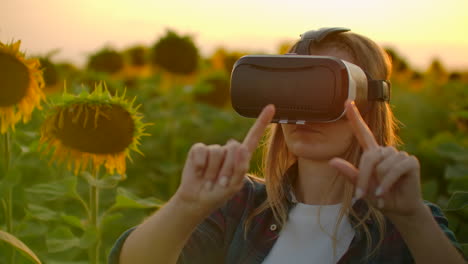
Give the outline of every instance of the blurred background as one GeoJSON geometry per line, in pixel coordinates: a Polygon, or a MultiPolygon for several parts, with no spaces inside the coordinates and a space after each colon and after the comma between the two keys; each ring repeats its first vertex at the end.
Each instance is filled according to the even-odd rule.
{"type": "Polygon", "coordinates": [[[319,1],[295,0],[290,1],[262,0],[255,1],[241,0],[231,2],[210,0],[191,1],[183,0],[166,1],[132,0],[71,1],[49,0],[40,1],[30,0],[2,0],[0,14],[0,36],[1,40],[20,39],[24,41],[24,48],[31,54],[46,54],[54,50],[59,50],[53,58],[69,60],[81,67],[86,61],[86,57],[99,48],[108,45],[120,50],[136,45],[150,46],[169,29],[191,36],[199,48],[202,56],[210,56],[218,47],[248,52],[262,52],[275,53],[282,42],[294,41],[303,32],[321,27],[344,26],[371,38],[381,44],[392,47],[401,53],[412,65],[420,70],[425,70],[433,59],[438,58],[450,69],[462,69],[468,67],[468,36],[466,32],[468,21],[466,14],[468,3],[464,0],[436,0],[430,1],[416,0],[412,1],[396,0],[391,2],[380,0],[372,1],[368,0],[348,1],[341,0],[319,1]]]}
{"type": "MultiPolygon", "coordinates": [[[[44,73],[47,97],[52,99],[60,96],[66,83],[68,91],[79,93],[83,90],[92,90],[96,82],[105,81],[111,93],[126,91],[128,99],[135,97],[144,121],[154,124],[146,130],[152,135],[143,138],[140,148],[144,155],[134,154],[132,163],[128,162],[127,179],[122,181],[109,176],[102,185],[99,245],[103,262],[113,243],[123,231],[135,225],[169,199],[176,190],[187,151],[196,142],[223,144],[230,138],[242,139],[253,121],[237,115],[230,107],[229,80],[233,63],[245,54],[282,54],[307,30],[333,26],[350,27],[352,31],[369,37],[385,48],[393,59],[392,95],[391,104],[401,124],[399,135],[403,141],[402,149],[417,156],[421,160],[424,198],[439,205],[449,219],[451,228],[467,252],[468,231],[468,33],[467,0],[426,1],[421,0],[367,1],[248,0],[228,1],[201,0],[197,1],[120,0],[83,1],[54,0],[0,0],[0,41],[5,43],[20,39],[26,55],[40,58],[44,73]]],[[[86,216],[76,192],[86,197],[86,177],[76,177],[61,166],[49,166],[48,161],[39,151],[39,130],[45,114],[37,110],[31,123],[18,125],[13,148],[18,177],[14,202],[15,235],[23,241],[46,263],[89,263],[87,249],[95,234],[86,229],[86,216]]],[[[259,156],[258,152],[252,162],[253,173],[259,170],[259,156]]],[[[24,260],[18,257],[17,264],[24,260]]]]}

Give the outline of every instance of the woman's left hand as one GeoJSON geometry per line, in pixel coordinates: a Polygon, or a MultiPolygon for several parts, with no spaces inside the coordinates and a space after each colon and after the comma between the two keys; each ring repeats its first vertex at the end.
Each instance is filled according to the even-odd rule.
{"type": "Polygon", "coordinates": [[[348,178],[355,186],[355,196],[357,199],[362,198],[366,198],[386,215],[390,218],[397,218],[413,216],[425,207],[421,197],[420,180],[420,166],[417,158],[393,147],[383,146],[378,145],[373,134],[361,116],[353,101],[346,101],[346,114],[355,135],[364,152],[363,152],[358,169],[347,161],[340,158],[334,158],[330,161],[330,165],[334,167],[348,178]]]}

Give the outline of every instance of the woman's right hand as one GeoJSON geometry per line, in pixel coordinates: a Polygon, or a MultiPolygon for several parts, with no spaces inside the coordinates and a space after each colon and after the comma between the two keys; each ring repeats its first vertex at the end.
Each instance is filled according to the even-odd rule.
{"type": "Polygon", "coordinates": [[[184,207],[202,214],[208,214],[221,206],[238,191],[243,187],[243,179],[249,168],[250,160],[266,128],[271,121],[275,113],[275,109],[273,105],[269,105],[264,108],[242,143],[236,141],[231,139],[224,146],[216,145],[207,145],[200,143],[194,144],[190,150],[183,170],[181,183],[173,198],[184,205],[184,207]]]}

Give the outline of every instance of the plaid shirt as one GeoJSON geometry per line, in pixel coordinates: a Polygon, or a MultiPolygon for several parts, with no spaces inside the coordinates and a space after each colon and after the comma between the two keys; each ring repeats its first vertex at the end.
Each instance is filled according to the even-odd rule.
{"type": "MultiPolygon", "coordinates": [[[[247,264],[262,263],[276,241],[281,230],[279,225],[274,218],[271,210],[265,210],[254,218],[252,224],[247,233],[247,239],[244,239],[244,224],[248,215],[267,198],[265,184],[246,176],[244,187],[230,200],[222,207],[216,210],[199,225],[192,234],[178,259],[178,263],[199,264],[247,264]]],[[[369,255],[367,249],[367,240],[363,231],[358,229],[347,251],[338,263],[342,264],[347,263],[414,263],[410,252],[401,236],[394,226],[387,220],[383,242],[376,252],[370,258],[364,259],[369,255]]],[[[453,244],[461,251],[461,247],[457,242],[452,231],[448,229],[448,223],[441,210],[435,204],[427,203],[430,208],[435,219],[441,228],[453,244]]],[[[124,233],[118,240],[111,251],[108,264],[117,264],[122,244],[133,228],[124,233]]],[[[378,241],[379,237],[378,226],[371,220],[367,220],[366,223],[370,231],[373,241],[378,241]]],[[[365,213],[367,209],[366,204],[361,200],[357,200],[353,206],[357,213],[365,213]]],[[[289,210],[293,208],[295,204],[292,196],[287,196],[287,203],[289,210]]],[[[287,173],[297,173],[297,169],[293,166],[287,173]]],[[[355,219],[349,218],[352,224],[356,223],[355,219]]]]}

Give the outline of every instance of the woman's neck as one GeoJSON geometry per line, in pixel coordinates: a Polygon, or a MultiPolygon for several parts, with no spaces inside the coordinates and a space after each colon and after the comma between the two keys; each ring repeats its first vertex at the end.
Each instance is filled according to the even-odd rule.
{"type": "Polygon", "coordinates": [[[343,198],[344,184],[344,179],[338,175],[338,171],[329,165],[327,161],[318,161],[299,158],[298,161],[298,176],[294,184],[294,188],[296,197],[299,202],[307,204],[334,204],[341,203],[343,198]]]}

